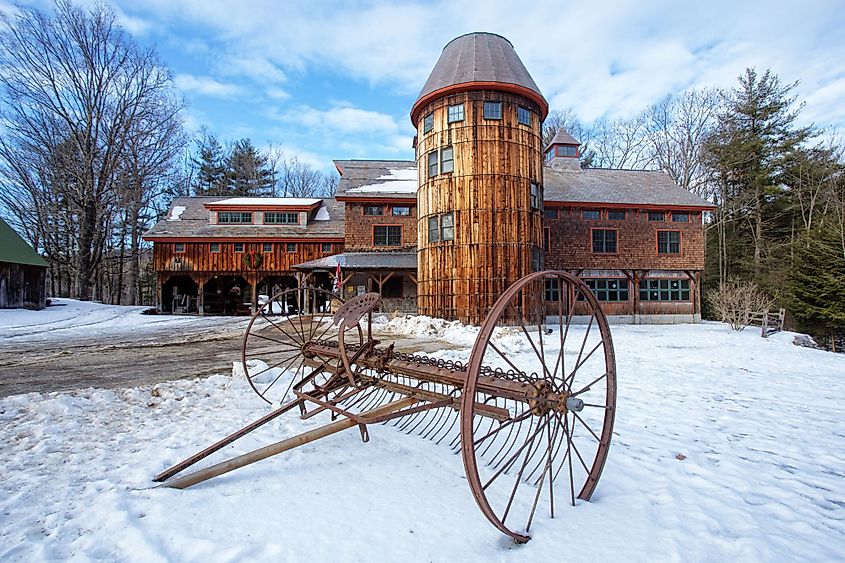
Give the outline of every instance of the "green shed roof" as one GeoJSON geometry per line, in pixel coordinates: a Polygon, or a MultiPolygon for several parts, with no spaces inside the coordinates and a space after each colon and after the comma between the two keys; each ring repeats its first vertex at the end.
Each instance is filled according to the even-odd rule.
{"type": "Polygon", "coordinates": [[[37,253],[0,217],[0,262],[23,264],[47,267],[46,261],[37,253]]]}

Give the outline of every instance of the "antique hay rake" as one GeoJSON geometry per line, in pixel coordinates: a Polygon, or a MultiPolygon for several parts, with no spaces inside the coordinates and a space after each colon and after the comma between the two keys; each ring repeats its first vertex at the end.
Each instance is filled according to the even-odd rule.
{"type": "Polygon", "coordinates": [[[154,477],[166,486],[183,488],[334,433],[357,426],[365,443],[369,438],[368,425],[389,422],[408,433],[416,433],[461,454],[471,491],[482,512],[494,526],[518,542],[528,542],[530,528],[541,499],[554,518],[557,496],[575,505],[576,499],[589,500],[596,487],[607,456],[615,413],[616,381],[614,353],[607,321],[587,284],[565,272],[547,271],[527,275],[508,289],[496,303],[481,326],[467,363],[398,352],[392,344],[383,347],[372,335],[372,313],[380,303],[377,293],[352,298],[331,315],[331,294],[319,289],[287,290],[265,303],[250,321],[243,341],[242,360],[250,385],[263,400],[281,406],[242,429],[154,477]],[[293,408],[305,419],[327,411],[334,421],[329,424],[175,479],[177,473],[293,408]],[[563,486],[554,487],[562,473],[563,486]]]}

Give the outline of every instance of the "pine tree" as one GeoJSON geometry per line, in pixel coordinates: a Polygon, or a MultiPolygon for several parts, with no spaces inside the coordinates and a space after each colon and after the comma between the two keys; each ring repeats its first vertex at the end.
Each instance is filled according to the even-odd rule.
{"type": "Polygon", "coordinates": [[[224,195],[228,193],[228,189],[226,185],[226,167],[224,166],[225,156],[223,148],[215,136],[204,131],[197,141],[198,151],[198,156],[191,161],[197,169],[193,184],[193,188],[196,195],[224,195]]]}
{"type": "Polygon", "coordinates": [[[226,171],[227,193],[234,196],[262,196],[271,195],[275,181],[273,171],[268,165],[268,159],[255,148],[250,139],[246,138],[240,140],[235,143],[229,156],[226,160],[226,171]]]}
{"type": "Polygon", "coordinates": [[[793,313],[801,328],[817,336],[832,336],[845,334],[845,258],[841,236],[835,229],[826,225],[813,230],[803,239],[797,243],[796,260],[789,282],[793,313]]]}

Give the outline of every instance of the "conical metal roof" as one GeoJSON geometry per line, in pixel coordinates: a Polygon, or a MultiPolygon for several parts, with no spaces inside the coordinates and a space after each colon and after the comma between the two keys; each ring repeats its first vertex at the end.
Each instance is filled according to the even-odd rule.
{"type": "Polygon", "coordinates": [[[420,109],[435,99],[457,92],[479,89],[498,90],[520,94],[533,100],[540,106],[541,118],[544,119],[548,112],[548,104],[531,76],[516,53],[512,44],[505,38],[494,33],[477,32],[460,36],[448,43],[443,50],[411,111],[412,122],[416,124],[420,109]]]}

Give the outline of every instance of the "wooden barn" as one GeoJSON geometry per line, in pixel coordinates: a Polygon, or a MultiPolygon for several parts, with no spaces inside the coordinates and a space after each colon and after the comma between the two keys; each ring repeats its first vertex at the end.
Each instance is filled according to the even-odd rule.
{"type": "Polygon", "coordinates": [[[46,305],[46,274],[47,262],[25,242],[4,220],[0,219],[0,308],[20,308],[43,309],[46,305]]]}
{"type": "MultiPolygon", "coordinates": [[[[307,284],[331,289],[339,265],[343,297],[374,291],[382,295],[384,311],[414,312],[479,324],[503,291],[522,276],[543,269],[565,270],[586,280],[612,321],[639,323],[700,321],[700,279],[704,266],[704,213],[714,206],[678,186],[664,172],[580,168],[578,140],[561,130],[548,146],[542,147],[542,123],[548,112],[547,102],[507,39],[491,33],[472,33],[447,43],[410,112],[415,129],[415,161],[335,160],[341,178],[335,199],[291,200],[283,198],[183,198],[176,201],[168,216],[145,236],[154,242],[160,309],[174,312],[233,313],[256,309],[260,295],[307,284]]],[[[560,288],[545,287],[546,304],[560,298],[560,288]]]]}

